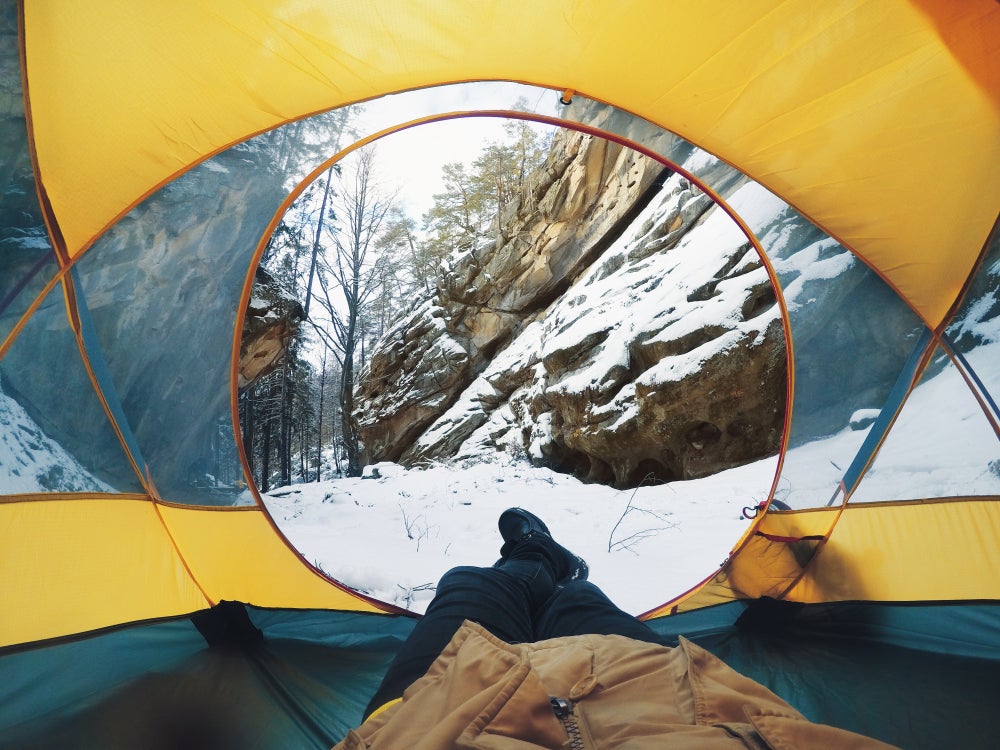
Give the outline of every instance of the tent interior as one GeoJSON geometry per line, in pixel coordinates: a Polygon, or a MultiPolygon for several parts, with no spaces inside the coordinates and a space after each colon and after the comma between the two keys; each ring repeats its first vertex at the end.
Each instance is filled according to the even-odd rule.
{"type": "Polygon", "coordinates": [[[621,142],[690,177],[740,222],[775,282],[788,340],[788,399],[780,459],[767,504],[704,584],[642,615],[659,633],[691,638],[786,699],[808,717],[910,748],[993,746],[1000,697],[1000,385],[1000,5],[993,0],[841,0],[820,4],[776,1],[467,3],[388,0],[349,4],[271,0],[122,4],[0,0],[2,96],[0,179],[8,208],[0,207],[0,417],[5,429],[0,459],[0,747],[329,747],[354,726],[415,616],[333,582],[296,552],[275,525],[246,471],[236,411],[236,368],[243,318],[260,254],[295,185],[356,148],[402,129],[449,117],[509,116],[535,119],[621,142]],[[311,117],[382,97],[396,97],[407,115],[288,174],[266,159],[267,145],[311,117]],[[786,253],[816,243],[818,264],[841,252],[855,260],[842,316],[818,331],[802,323],[781,296],[800,276],[786,253]],[[830,406],[860,388],[880,405],[864,438],[816,456],[816,440],[845,426],[830,406]],[[518,82],[530,96],[569,100],[558,115],[509,111],[510,101],[489,100],[489,82],[518,82]],[[482,107],[442,112],[414,93],[480,83],[487,89],[482,107]],[[739,191],[749,178],[784,206],[778,224],[741,204],[739,191]],[[248,486],[237,494],[191,480],[205,465],[248,486]],[[939,429],[935,435],[908,435],[908,411],[932,411],[939,429]],[[636,142],[629,127],[637,118],[659,126],[657,138],[636,142]],[[920,479],[901,487],[880,479],[889,464],[920,479]]]}

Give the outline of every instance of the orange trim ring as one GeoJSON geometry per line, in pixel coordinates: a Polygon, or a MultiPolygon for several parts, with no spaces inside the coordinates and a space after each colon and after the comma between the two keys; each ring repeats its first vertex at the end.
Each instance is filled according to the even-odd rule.
{"type": "MultiPolygon", "coordinates": [[[[300,181],[279,206],[260,239],[252,257],[241,293],[239,313],[234,326],[231,365],[231,417],[233,422],[234,436],[245,477],[250,478],[249,465],[240,434],[238,408],[238,371],[239,351],[245,314],[252,290],[255,270],[273,233],[287,210],[309,185],[331,166],[355,151],[391,134],[435,122],[462,118],[495,117],[537,122],[580,132],[622,145],[655,160],[693,183],[721,207],[741,230],[755,249],[769,277],[780,312],[786,347],[786,404],[781,443],[775,473],[766,503],[771,503],[777,489],[790,434],[794,386],[794,356],[789,315],[777,274],[755,234],[731,206],[699,177],[652,150],[631,140],[589,125],[539,114],[500,109],[496,110],[461,111],[423,117],[381,130],[360,139],[322,162],[300,181]]],[[[263,503],[255,483],[251,480],[247,482],[256,501],[281,539],[305,564],[327,580],[342,586],[309,563],[291,544],[275,523],[263,503]]],[[[765,514],[761,512],[735,544],[730,557],[745,545],[762,521],[765,514]]],[[[720,571],[715,571],[705,579],[710,580],[720,571]]]]}

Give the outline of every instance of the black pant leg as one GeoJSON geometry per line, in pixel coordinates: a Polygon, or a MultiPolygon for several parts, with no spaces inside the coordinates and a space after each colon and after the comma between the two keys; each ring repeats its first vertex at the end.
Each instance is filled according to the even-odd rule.
{"type": "Polygon", "coordinates": [[[424,674],[465,620],[475,621],[502,640],[513,643],[534,641],[532,618],[533,610],[549,599],[554,588],[550,567],[539,560],[526,559],[508,562],[501,568],[457,567],[447,572],[441,579],[434,598],[426,611],[398,652],[365,712],[365,717],[381,705],[401,696],[406,688],[424,674]]]}
{"type": "Polygon", "coordinates": [[[589,634],[612,635],[623,635],[637,640],[664,645],[673,645],[656,633],[644,623],[620,609],[594,584],[588,581],[573,581],[557,589],[536,615],[535,630],[537,640],[566,636],[589,634]]]}

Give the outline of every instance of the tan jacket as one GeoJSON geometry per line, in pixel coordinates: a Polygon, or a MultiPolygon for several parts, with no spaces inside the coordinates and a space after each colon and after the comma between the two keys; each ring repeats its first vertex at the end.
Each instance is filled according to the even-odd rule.
{"type": "Polygon", "coordinates": [[[667,748],[682,750],[779,750],[828,748],[875,749],[891,746],[842,730],[812,723],[764,687],[734,671],[710,653],[683,638],[676,649],[653,645],[620,636],[576,636],[518,645],[505,644],[474,623],[465,622],[427,673],[406,691],[403,700],[376,714],[336,746],[337,750],[385,749],[390,750],[531,750],[538,748],[641,750],[667,748]]]}

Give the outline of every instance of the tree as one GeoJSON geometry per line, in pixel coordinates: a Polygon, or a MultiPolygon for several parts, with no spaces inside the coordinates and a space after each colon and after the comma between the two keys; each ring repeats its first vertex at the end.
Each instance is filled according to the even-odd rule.
{"type": "MultiPolygon", "coordinates": [[[[364,367],[374,344],[397,316],[434,291],[435,281],[449,254],[475,252],[489,239],[497,216],[515,201],[531,200],[530,175],[546,157],[550,137],[531,121],[513,120],[504,124],[505,139],[486,144],[472,164],[451,163],[443,167],[444,188],[423,218],[423,231],[418,231],[417,222],[393,207],[393,197],[375,183],[373,147],[368,146],[329,169],[309,185],[285,214],[260,260],[285,292],[301,302],[307,318],[279,369],[239,395],[245,452],[262,489],[276,482],[320,480],[324,449],[332,446],[338,473],[360,474],[361,448],[353,420],[354,380],[364,367]]],[[[248,158],[267,161],[263,166],[285,175],[299,175],[339,146],[340,137],[349,131],[353,107],[321,118],[284,127],[264,138],[265,149],[246,153],[248,158]]]]}
{"type": "Polygon", "coordinates": [[[315,482],[321,481],[322,473],[324,439],[323,424],[327,370],[327,352],[324,348],[322,361],[316,382],[317,395],[316,402],[317,425],[316,432],[316,449],[317,453],[315,482]]]}
{"type": "Polygon", "coordinates": [[[393,204],[394,197],[381,190],[374,178],[375,151],[371,147],[360,151],[349,175],[341,175],[334,209],[336,220],[329,224],[327,235],[333,246],[318,256],[316,276],[321,293],[317,298],[327,312],[330,326],[328,331],[320,330],[322,339],[333,352],[340,367],[339,399],[342,442],[345,450],[347,464],[345,472],[347,476],[361,476],[361,446],[352,418],[354,403],[354,381],[366,310],[371,299],[378,291],[385,274],[382,266],[386,257],[377,255],[375,248],[393,204]]]}
{"type": "MultiPolygon", "coordinates": [[[[475,252],[489,235],[492,224],[515,199],[530,200],[532,195],[529,182],[533,171],[546,160],[551,143],[552,131],[543,131],[535,124],[526,120],[510,120],[503,125],[507,140],[488,142],[469,167],[459,163],[448,163],[441,168],[444,191],[433,196],[433,205],[423,216],[423,226],[426,237],[415,256],[419,258],[424,271],[434,271],[449,254],[456,251],[464,253],[475,252]]],[[[526,103],[521,99],[513,109],[526,110],[526,103]]]]}
{"type": "Polygon", "coordinates": [[[424,216],[424,230],[435,249],[430,254],[441,256],[456,250],[467,252],[475,250],[484,236],[495,213],[492,209],[491,191],[483,189],[484,182],[468,172],[462,163],[449,163],[442,166],[442,179],[445,189],[442,193],[434,193],[432,206],[424,216]]]}
{"type": "MultiPolygon", "coordinates": [[[[293,480],[293,453],[305,440],[303,420],[296,412],[308,412],[311,407],[303,366],[304,332],[300,332],[289,345],[285,358],[279,365],[280,380],[250,388],[240,398],[244,449],[252,473],[261,475],[260,487],[270,486],[270,466],[278,465],[280,483],[287,484],[293,480]]],[[[338,167],[334,166],[305,189],[303,194],[285,214],[270,239],[259,263],[291,298],[304,299],[305,315],[310,303],[311,277],[314,271],[332,193],[333,179],[338,167]]],[[[350,123],[359,110],[350,106],[278,129],[255,141],[247,155],[261,162],[262,167],[273,170],[286,178],[286,187],[292,187],[304,172],[332,151],[339,150],[341,139],[351,131],[350,123]]]]}

